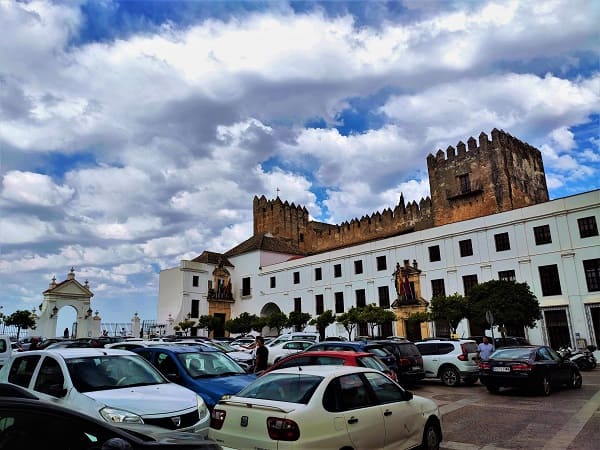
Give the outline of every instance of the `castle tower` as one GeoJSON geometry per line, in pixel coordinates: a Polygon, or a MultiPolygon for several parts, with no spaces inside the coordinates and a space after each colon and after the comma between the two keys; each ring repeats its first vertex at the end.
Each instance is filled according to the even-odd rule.
{"type": "Polygon", "coordinates": [[[435,156],[430,154],[427,159],[434,222],[433,226],[437,226],[506,211],[548,201],[549,199],[542,158],[540,151],[502,131],[495,129],[491,132],[492,138],[491,142],[485,133],[480,134],[478,143],[473,137],[468,139],[466,147],[462,141],[457,144],[456,149],[450,146],[445,152],[439,149],[435,156]]]}
{"type": "Polygon", "coordinates": [[[255,196],[253,202],[254,236],[268,232],[275,237],[283,240],[302,251],[306,251],[307,247],[306,239],[309,220],[309,214],[307,209],[299,205],[289,204],[287,201],[283,203],[279,197],[273,200],[267,200],[264,195],[260,197],[255,196]]]}

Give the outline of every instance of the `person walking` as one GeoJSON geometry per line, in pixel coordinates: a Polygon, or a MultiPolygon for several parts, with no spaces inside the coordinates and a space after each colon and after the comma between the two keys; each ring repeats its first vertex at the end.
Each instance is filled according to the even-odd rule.
{"type": "Polygon", "coordinates": [[[488,337],[484,336],[483,338],[483,342],[478,345],[478,358],[482,360],[488,360],[490,356],[493,352],[494,350],[493,346],[490,342],[488,337]]]}
{"type": "Polygon", "coordinates": [[[261,336],[256,336],[255,341],[256,341],[255,360],[254,369],[254,373],[260,372],[266,369],[268,365],[268,353],[269,353],[268,349],[264,344],[264,338],[261,336]]]}

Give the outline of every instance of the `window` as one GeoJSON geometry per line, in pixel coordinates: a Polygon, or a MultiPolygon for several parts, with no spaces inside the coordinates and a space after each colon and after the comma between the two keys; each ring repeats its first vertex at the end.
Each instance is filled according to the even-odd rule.
{"type": "Polygon", "coordinates": [[[276,277],[272,276],[274,277],[270,277],[270,288],[275,288],[276,286],[276,277]]]}
{"type": "Polygon", "coordinates": [[[536,245],[548,244],[552,242],[551,236],[550,229],[549,225],[544,225],[542,226],[534,227],[534,233],[536,245]]]}
{"type": "Polygon", "coordinates": [[[464,295],[467,296],[472,288],[478,284],[477,277],[477,275],[467,275],[462,277],[463,281],[464,295]]]}
{"type": "Polygon", "coordinates": [[[251,279],[250,277],[246,277],[242,279],[242,296],[247,296],[251,295],[251,279]]]}
{"type": "Polygon", "coordinates": [[[354,268],[355,274],[362,274],[363,272],[363,265],[362,260],[358,260],[354,261],[354,268]]]}
{"type": "Polygon", "coordinates": [[[429,252],[429,258],[430,262],[440,261],[441,259],[440,253],[440,249],[439,245],[434,245],[436,246],[431,246],[428,248],[429,252]]]}
{"type": "Polygon", "coordinates": [[[469,256],[473,255],[472,243],[470,239],[466,239],[468,240],[463,240],[459,241],[460,256],[463,257],[469,256]]]}
{"type": "Polygon", "coordinates": [[[324,304],[323,295],[321,294],[317,294],[315,297],[316,311],[316,315],[320,315],[324,313],[324,304]]]}
{"type": "Polygon", "coordinates": [[[509,270],[505,271],[499,271],[498,273],[498,277],[500,281],[510,281],[515,282],[516,280],[515,271],[513,270],[509,270]]]}
{"type": "Polygon", "coordinates": [[[441,296],[445,296],[445,288],[444,279],[433,279],[432,281],[431,279],[432,293],[432,297],[441,296]]]}
{"type": "Polygon", "coordinates": [[[298,272],[293,272],[293,283],[295,284],[299,284],[300,282],[300,273],[298,272]]]}
{"type": "Polygon", "coordinates": [[[190,313],[191,313],[190,317],[197,318],[199,317],[199,308],[200,300],[196,299],[193,299],[191,303],[191,309],[190,313]]]}
{"type": "Polygon", "coordinates": [[[600,259],[593,259],[591,260],[584,260],[583,263],[586,281],[587,287],[589,292],[593,292],[600,291],[600,259]]]}
{"type": "Polygon", "coordinates": [[[39,371],[38,376],[35,383],[34,390],[51,395],[57,395],[52,393],[52,387],[64,386],[64,376],[58,361],[52,358],[46,357],[42,362],[39,371]]]}
{"type": "Polygon", "coordinates": [[[581,238],[596,236],[598,235],[598,230],[596,221],[595,216],[590,216],[592,217],[587,217],[578,219],[578,225],[581,238]]]}
{"type": "Polygon", "coordinates": [[[199,285],[199,276],[195,275],[192,278],[192,283],[193,287],[198,287],[199,285]]]}
{"type": "Polygon", "coordinates": [[[315,276],[315,280],[317,281],[322,280],[322,270],[319,266],[318,268],[315,268],[314,272],[315,276]]]}
{"type": "Polygon", "coordinates": [[[334,267],[334,277],[336,277],[337,278],[342,276],[342,271],[341,264],[335,264],[334,267]]]}
{"type": "Polygon", "coordinates": [[[365,307],[366,305],[366,294],[364,289],[359,289],[355,291],[356,299],[356,304],[357,308],[365,307]]]}
{"type": "Polygon", "coordinates": [[[390,308],[390,302],[389,287],[387,286],[380,286],[378,288],[379,302],[379,306],[382,308],[386,308],[384,309],[390,308]]]}
{"type": "Polygon", "coordinates": [[[502,233],[494,235],[496,250],[497,252],[510,250],[510,245],[509,236],[507,232],[503,233],[502,233]]]}
{"type": "Polygon", "coordinates": [[[302,311],[301,306],[301,298],[294,298],[294,311],[296,312],[300,312],[302,311]]]}
{"type": "Polygon", "coordinates": [[[334,294],[335,300],[335,313],[343,313],[344,311],[344,303],[343,292],[337,292],[334,294]]]}
{"type": "Polygon", "coordinates": [[[378,256],[376,259],[377,270],[380,271],[387,270],[387,267],[386,256],[378,256]]]}
{"type": "Polygon", "coordinates": [[[469,193],[471,190],[470,179],[469,174],[463,174],[458,177],[460,186],[460,193],[463,194],[469,193]]]}
{"type": "Polygon", "coordinates": [[[545,266],[540,266],[539,269],[540,278],[543,296],[559,295],[562,293],[560,283],[559,275],[557,265],[549,265],[545,266]]]}

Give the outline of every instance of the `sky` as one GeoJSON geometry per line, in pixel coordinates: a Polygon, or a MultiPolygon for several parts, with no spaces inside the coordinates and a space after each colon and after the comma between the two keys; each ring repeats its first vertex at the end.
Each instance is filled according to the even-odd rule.
{"type": "MultiPolygon", "coordinates": [[[[314,220],[337,224],[397,206],[401,193],[408,203],[429,196],[426,155],[498,127],[542,151],[551,200],[600,188],[600,2],[594,0],[536,1],[443,1],[439,0],[287,2],[263,1],[4,1],[0,2],[0,199],[0,304],[4,313],[37,308],[52,278],[63,281],[73,266],[78,282],[88,281],[93,294],[92,305],[105,322],[128,322],[136,311],[142,319],[156,320],[159,272],[207,251],[224,252],[252,236],[252,199],[262,195],[305,206],[314,220]]],[[[74,311],[59,312],[59,331],[74,318],[74,311]]]]}

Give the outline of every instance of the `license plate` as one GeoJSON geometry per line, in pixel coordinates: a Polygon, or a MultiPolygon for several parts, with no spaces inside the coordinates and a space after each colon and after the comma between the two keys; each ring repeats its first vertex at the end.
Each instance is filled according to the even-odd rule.
{"type": "Polygon", "coordinates": [[[421,369],[420,366],[413,366],[412,369],[414,371],[420,370],[421,369]]]}
{"type": "Polygon", "coordinates": [[[493,366],[492,371],[497,372],[510,372],[510,367],[494,367],[493,366]]]}

